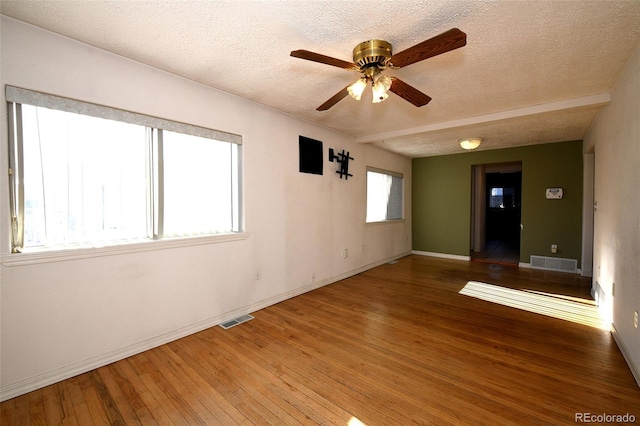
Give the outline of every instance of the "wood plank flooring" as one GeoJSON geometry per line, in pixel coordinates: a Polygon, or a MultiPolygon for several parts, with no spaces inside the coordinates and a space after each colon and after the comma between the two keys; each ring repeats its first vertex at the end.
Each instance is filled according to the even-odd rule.
{"type": "Polygon", "coordinates": [[[0,404],[2,425],[176,424],[221,425],[267,425],[327,424],[334,425],[478,424],[503,425],[575,424],[576,413],[632,414],[640,422],[640,390],[609,332],[457,294],[469,279],[510,287],[588,298],[590,281],[570,274],[520,269],[508,266],[410,256],[253,313],[256,319],[227,330],[215,327],[0,404]]]}
{"type": "Polygon", "coordinates": [[[519,243],[511,243],[506,241],[496,240],[489,240],[486,244],[482,251],[478,252],[470,251],[470,256],[473,261],[512,265],[518,265],[520,261],[520,250],[519,243]]]}

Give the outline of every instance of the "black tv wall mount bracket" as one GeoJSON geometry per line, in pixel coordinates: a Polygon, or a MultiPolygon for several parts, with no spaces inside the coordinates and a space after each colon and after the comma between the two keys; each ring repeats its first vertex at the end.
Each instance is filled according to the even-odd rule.
{"type": "Polygon", "coordinates": [[[348,180],[348,177],[354,176],[348,172],[349,160],[354,160],[354,158],[349,156],[351,155],[347,150],[346,155],[343,149],[341,153],[335,154],[333,149],[329,147],[329,162],[337,161],[340,165],[340,169],[336,171],[340,176],[341,179],[344,175],[345,180],[348,180]]]}

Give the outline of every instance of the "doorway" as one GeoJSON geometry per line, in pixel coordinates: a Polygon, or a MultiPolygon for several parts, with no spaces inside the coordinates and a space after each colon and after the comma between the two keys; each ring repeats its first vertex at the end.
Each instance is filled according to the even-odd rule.
{"type": "Polygon", "coordinates": [[[471,260],[492,263],[518,265],[520,257],[521,217],[522,173],[522,165],[520,161],[511,163],[487,164],[473,166],[472,177],[472,195],[471,260]]]}

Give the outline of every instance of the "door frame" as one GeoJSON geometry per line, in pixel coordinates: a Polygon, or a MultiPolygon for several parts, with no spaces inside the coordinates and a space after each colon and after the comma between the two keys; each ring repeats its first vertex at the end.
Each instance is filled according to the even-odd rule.
{"type": "Polygon", "coordinates": [[[509,173],[522,172],[522,161],[513,161],[515,162],[493,163],[472,165],[471,178],[471,221],[470,252],[481,252],[484,248],[486,244],[486,212],[487,208],[486,201],[486,175],[489,173],[509,173]]]}

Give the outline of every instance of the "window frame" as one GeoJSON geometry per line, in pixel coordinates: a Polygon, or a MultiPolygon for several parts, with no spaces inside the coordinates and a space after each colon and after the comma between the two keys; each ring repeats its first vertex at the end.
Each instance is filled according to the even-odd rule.
{"type": "MultiPolygon", "coordinates": [[[[7,85],[5,91],[8,115],[9,183],[10,231],[11,259],[10,264],[25,264],[53,261],[58,259],[81,258],[112,254],[205,244],[246,239],[249,234],[244,231],[243,197],[242,190],[242,136],[230,133],[154,117],[90,103],[15,87],[7,85]],[[25,203],[23,166],[24,162],[22,126],[22,104],[108,119],[143,126],[155,136],[151,139],[150,162],[161,162],[155,167],[151,167],[149,178],[151,185],[149,203],[152,209],[148,224],[149,230],[147,237],[131,241],[124,240],[98,241],[75,245],[56,245],[48,247],[32,247],[24,248],[24,219],[25,203]],[[232,150],[236,157],[232,169],[234,173],[230,179],[233,194],[232,204],[236,210],[232,215],[233,231],[229,232],[175,237],[170,236],[166,237],[162,235],[162,216],[158,222],[157,214],[162,214],[162,192],[157,193],[158,181],[162,179],[162,134],[163,130],[225,142],[237,145],[237,149],[232,150]],[[21,256],[13,256],[19,252],[21,256]]],[[[7,259],[3,256],[2,263],[6,264],[7,259]]]]}
{"type": "Polygon", "coordinates": [[[365,222],[367,225],[391,223],[403,222],[405,219],[405,178],[403,173],[388,170],[369,166],[367,166],[366,171],[365,188],[366,192],[365,197],[366,201],[365,214],[365,222]],[[369,197],[369,180],[369,172],[386,175],[392,177],[400,178],[402,183],[400,191],[401,199],[401,218],[396,218],[368,221],[369,197]]]}

